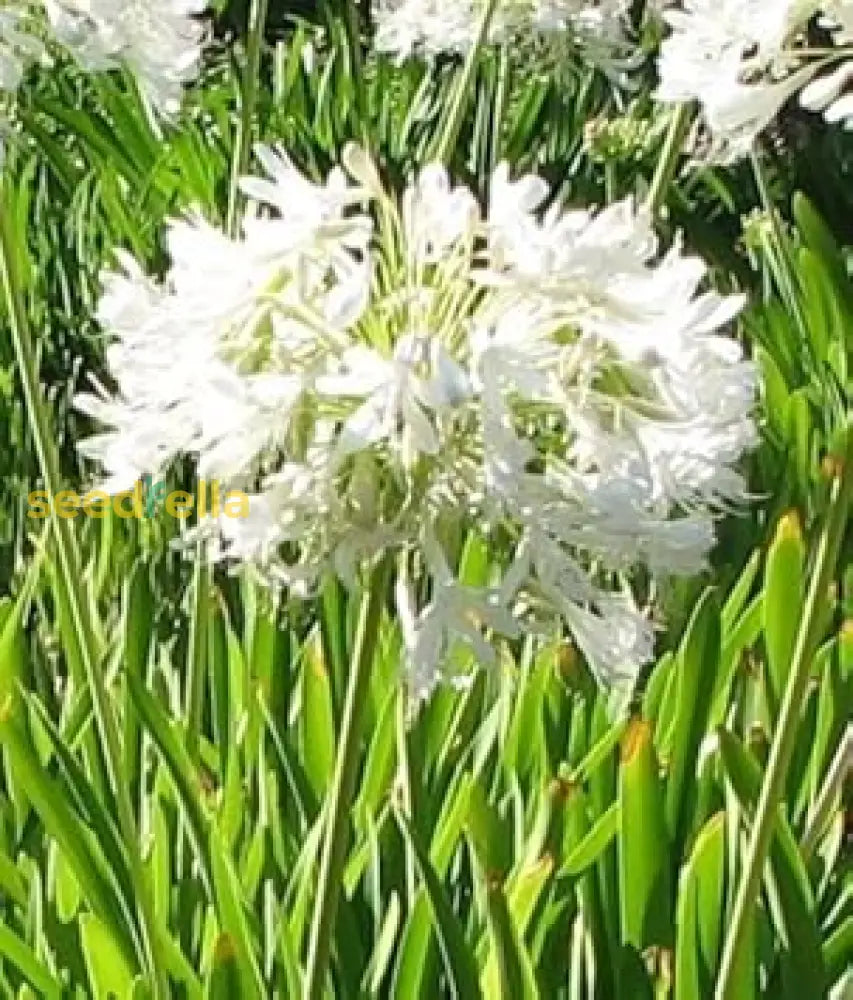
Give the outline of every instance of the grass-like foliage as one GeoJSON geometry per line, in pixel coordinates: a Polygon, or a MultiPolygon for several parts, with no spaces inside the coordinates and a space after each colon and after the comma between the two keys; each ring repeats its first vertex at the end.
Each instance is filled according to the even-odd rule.
{"type": "MultiPolygon", "coordinates": [[[[56,41],[32,4],[45,55],[30,62],[14,94],[0,92],[4,155],[0,195],[0,990],[2,998],[364,998],[488,1000],[842,1000],[853,990],[853,857],[850,821],[853,756],[853,331],[853,134],[788,102],[744,160],[708,162],[696,107],[656,101],[656,52],[668,28],[643,3],[626,5],[633,54],[614,67],[581,41],[553,45],[524,32],[503,40],[485,19],[470,51],[399,59],[374,45],[384,3],[219,0],[205,13],[204,52],[178,109],[163,115],[128,56],[94,69],[56,41]],[[87,491],[101,473],[77,447],[100,427],[72,402],[95,378],[114,391],[108,332],[97,318],[103,274],[125,250],[154,281],[170,273],[167,226],[190,211],[233,234],[249,210],[237,180],[252,171],[254,142],[282,148],[306,177],[321,183],[351,142],[368,151],[384,189],[396,198],[424,164],[439,160],[486,210],[497,165],[546,179],[552,203],[586,210],[628,198],[650,209],[664,251],[676,241],[709,264],[704,285],[748,302],[729,330],[756,368],[755,445],[737,460],[745,495],[715,510],[716,543],[703,570],[684,577],[634,568],[625,574],[654,630],[654,652],[619,697],[599,682],[571,628],[487,638],[495,661],[485,666],[468,645],[451,658],[468,683],[441,682],[421,701],[410,697],[408,636],[395,599],[403,564],[417,603],[430,597],[419,559],[393,552],[344,581],[327,565],[307,595],[229,562],[212,564],[185,537],[191,525],[154,508],[143,519],[31,517],[30,492],[87,491]]],[[[461,515],[441,543],[455,579],[473,590],[500,580],[515,541],[461,515]]],[[[197,487],[190,457],[162,471],[172,489],[197,487]]],[[[572,447],[571,432],[548,416],[546,449],[572,447]]],[[[595,559],[585,570],[604,587],[615,577],[595,559]]]]}

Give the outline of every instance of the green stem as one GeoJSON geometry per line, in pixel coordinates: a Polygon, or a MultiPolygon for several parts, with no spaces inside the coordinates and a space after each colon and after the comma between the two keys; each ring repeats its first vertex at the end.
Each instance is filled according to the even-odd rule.
{"type": "Polygon", "coordinates": [[[209,615],[209,594],[211,582],[211,575],[203,545],[201,542],[196,551],[193,585],[193,608],[190,627],[189,649],[187,659],[186,713],[187,721],[187,752],[194,763],[198,764],[201,727],[204,704],[204,687],[208,637],[207,626],[209,615]]]}
{"type": "Polygon", "coordinates": [[[339,746],[331,789],[326,802],[324,839],[309,944],[305,987],[303,993],[304,1000],[321,1000],[327,971],[345,864],[349,818],[357,778],[368,690],[389,574],[388,560],[376,566],[362,603],[339,738],[339,746]]]}
{"type": "Polygon", "coordinates": [[[660,213],[665,201],[670,186],[675,176],[679,158],[691,124],[691,105],[682,103],[676,110],[671,121],[662,152],[656,168],[646,202],[646,207],[653,217],[657,217],[660,213]]]}
{"type": "MultiPolygon", "coordinates": [[[[249,13],[245,71],[242,78],[240,122],[232,159],[226,226],[228,234],[234,239],[238,236],[242,214],[242,208],[239,184],[242,177],[247,173],[250,157],[252,130],[257,103],[261,57],[268,11],[268,0],[252,0],[249,13]]],[[[207,621],[209,614],[209,596],[211,577],[203,542],[199,542],[196,549],[193,588],[194,599],[190,647],[188,656],[189,678],[187,689],[187,705],[189,724],[189,747],[191,756],[196,757],[198,744],[197,730],[202,708],[205,660],[207,649],[207,621]]]]}
{"type": "Polygon", "coordinates": [[[609,160],[604,165],[605,204],[611,204],[617,199],[618,183],[616,162],[609,160]]]}
{"type": "Polygon", "coordinates": [[[491,119],[491,130],[489,154],[488,174],[482,178],[484,185],[488,182],[498,165],[501,157],[502,129],[505,112],[510,92],[510,62],[508,48],[506,44],[500,47],[498,58],[498,71],[495,97],[491,119]]]}
{"type": "Polygon", "coordinates": [[[360,29],[361,19],[356,0],[345,0],[345,24],[349,41],[349,45],[352,62],[352,76],[361,128],[363,141],[366,148],[371,148],[369,126],[370,118],[367,82],[364,71],[364,62],[360,29]]]}
{"type": "MultiPolygon", "coordinates": [[[[398,762],[398,779],[400,791],[399,806],[410,821],[415,811],[415,803],[411,756],[409,746],[407,715],[407,706],[408,696],[405,686],[401,684],[398,688],[395,713],[398,762]]],[[[409,908],[414,906],[417,883],[416,874],[416,859],[410,841],[405,842],[405,871],[406,901],[409,908]]]]}
{"type": "MultiPolygon", "coordinates": [[[[129,785],[124,778],[119,731],[102,670],[89,604],[84,595],[84,575],[79,554],[68,520],[58,517],[51,503],[51,522],[58,559],[59,574],[78,641],[80,656],[102,746],[107,773],[117,807],[119,827],[127,853],[136,900],[145,961],[155,982],[155,997],[168,997],[168,988],[158,960],[160,948],[154,915],[153,903],[143,862],[129,785]]],[[[7,306],[12,339],[32,434],[45,487],[53,501],[63,487],[58,451],[49,413],[40,385],[38,363],[16,265],[16,249],[8,212],[0,211],[0,277],[7,306]]],[[[0,204],[9,205],[8,192],[4,189],[0,204]]]]}
{"type": "Polygon", "coordinates": [[[772,239],[765,242],[771,269],[779,290],[788,308],[794,317],[802,343],[805,347],[805,357],[811,368],[812,373],[820,377],[820,373],[816,371],[812,346],[812,341],[802,303],[802,297],[799,291],[796,266],[792,253],[791,243],[786,234],[784,224],[770,191],[765,171],[758,153],[752,152],[751,163],[756,184],[764,211],[770,224],[772,239]]]}
{"type": "Polygon", "coordinates": [[[820,840],[830,823],[834,812],[842,800],[843,789],[848,777],[853,771],[853,724],[848,724],[821,788],[809,812],[806,829],[801,842],[800,848],[805,863],[809,864],[819,845],[820,840]]]}
{"type": "Polygon", "coordinates": [[[435,140],[430,149],[428,159],[434,162],[446,164],[458,142],[459,136],[465,116],[467,99],[475,81],[479,54],[487,39],[489,29],[499,0],[488,0],[481,19],[476,40],[468,54],[445,115],[435,140]]]}
{"type": "Polygon", "coordinates": [[[241,109],[240,122],[232,162],[227,220],[227,230],[231,236],[235,236],[239,225],[241,201],[239,187],[240,180],[245,174],[248,168],[251,145],[252,127],[258,97],[260,63],[268,8],[268,0],[252,0],[249,16],[246,56],[246,66],[242,81],[241,109]]]}
{"type": "Polygon", "coordinates": [[[847,427],[841,468],[834,481],[830,507],[820,541],[789,675],[753,825],[745,868],[738,890],[724,946],[715,995],[716,1000],[738,1000],[735,992],[748,934],[749,923],[752,919],[797,737],[798,723],[809,678],[812,659],[825,622],[824,607],[853,503],[853,421],[847,427]]]}

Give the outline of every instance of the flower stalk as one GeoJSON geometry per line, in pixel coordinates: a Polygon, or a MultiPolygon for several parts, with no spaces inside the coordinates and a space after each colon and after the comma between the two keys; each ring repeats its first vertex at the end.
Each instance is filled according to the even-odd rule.
{"type": "Polygon", "coordinates": [[[349,45],[349,55],[351,60],[352,74],[355,86],[356,101],[360,119],[360,128],[362,140],[366,146],[370,147],[370,112],[367,81],[364,70],[364,55],[362,50],[361,29],[361,17],[357,0],[347,0],[344,7],[345,24],[349,45]]]}
{"type": "Polygon", "coordinates": [[[468,53],[445,116],[431,150],[430,160],[444,164],[448,162],[452,151],[456,146],[465,116],[467,100],[474,85],[479,57],[481,51],[486,42],[494,14],[499,0],[488,0],[483,12],[475,43],[468,53]]]}
{"type": "Polygon", "coordinates": [[[310,934],[306,978],[303,993],[305,1000],[320,1000],[329,963],[331,944],[340,897],[346,854],[349,818],[358,774],[359,752],[362,737],[371,669],[377,644],[381,615],[389,579],[389,559],[383,559],[375,568],[364,595],[358,624],[339,738],[339,747],[331,789],[326,804],[325,827],[315,905],[310,934]]]}
{"type": "MultiPolygon", "coordinates": [[[[241,219],[240,181],[248,169],[251,146],[252,128],[257,103],[261,55],[268,12],[268,0],[252,0],[249,12],[246,67],[242,80],[241,117],[232,162],[226,225],[227,232],[234,238],[238,233],[241,219]]],[[[198,542],[193,580],[193,610],[191,638],[188,655],[187,709],[189,722],[189,746],[192,757],[197,751],[203,692],[203,674],[207,644],[207,627],[209,592],[211,584],[211,573],[203,543],[198,542]]]]}
{"type": "Polygon", "coordinates": [[[806,863],[810,861],[818,849],[821,839],[832,819],[833,814],[842,800],[842,792],[848,777],[853,771],[853,722],[848,724],[824,781],[810,810],[805,831],[801,843],[801,852],[806,863]]]}
{"type": "Polygon", "coordinates": [[[811,346],[812,342],[798,286],[798,278],[790,240],[786,234],[783,220],[772,198],[768,181],[761,156],[753,151],[750,156],[753,173],[765,215],[769,223],[769,232],[766,241],[766,251],[771,270],[786,306],[795,321],[804,349],[804,360],[811,365],[813,371],[817,374],[811,346]]]}
{"type": "Polygon", "coordinates": [[[252,126],[257,102],[261,54],[268,11],[268,0],[252,0],[249,16],[245,71],[242,83],[241,108],[240,122],[232,162],[227,220],[227,231],[234,236],[240,220],[240,196],[239,183],[242,176],[247,173],[251,146],[252,126]]]}
{"type": "Polygon", "coordinates": [[[676,109],[672,117],[661,155],[647,197],[646,206],[652,217],[657,217],[663,208],[669,188],[675,176],[679,158],[691,124],[691,105],[682,103],[676,109]]]}
{"type": "Polygon", "coordinates": [[[716,1000],[736,1000],[737,980],[748,937],[747,929],[754,912],[796,741],[799,721],[813,657],[825,621],[824,609],[853,502],[853,420],[847,426],[843,452],[834,477],[831,503],[820,540],[802,621],[795,647],[790,671],[751,834],[746,863],[728,927],[715,994],[716,1000]]]}

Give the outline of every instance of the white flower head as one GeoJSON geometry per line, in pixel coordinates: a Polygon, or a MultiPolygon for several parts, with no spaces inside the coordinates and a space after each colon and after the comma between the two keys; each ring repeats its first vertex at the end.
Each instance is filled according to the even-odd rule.
{"type": "Polygon", "coordinates": [[[664,11],[671,32],[663,42],[659,62],[660,85],[657,96],[663,101],[680,102],[698,101],[712,142],[706,158],[722,162],[731,162],[749,153],[762,132],[772,123],[786,102],[801,90],[804,107],[824,112],[828,122],[846,120],[853,111],[845,92],[850,79],[849,62],[836,66],[850,41],[849,28],[853,20],[850,2],[810,0],[687,0],[678,7],[664,11]],[[805,29],[815,15],[831,28],[837,55],[831,50],[810,51],[805,29]]]}
{"type": "MultiPolygon", "coordinates": [[[[607,55],[608,50],[625,46],[623,20],[630,3],[622,0],[498,0],[492,13],[487,40],[491,44],[521,41],[571,40],[584,46],[593,54],[607,55]]],[[[400,62],[416,54],[431,59],[441,54],[465,55],[476,44],[487,5],[485,0],[380,0],[376,14],[377,30],[375,43],[378,50],[394,55],[400,62]]]]}
{"type": "Polygon", "coordinates": [[[142,92],[157,112],[169,115],[179,109],[183,87],[194,79],[198,73],[206,29],[199,16],[207,7],[207,0],[44,0],[45,8],[55,37],[86,69],[99,71],[125,66],[136,78],[142,92]]]}
{"type": "Polygon", "coordinates": [[[658,574],[695,572],[713,542],[714,516],[746,494],[736,464],[753,439],[754,372],[726,330],[744,300],[704,289],[706,267],[677,244],[662,256],[648,216],[628,201],[594,212],[552,205],[543,180],[496,171],[486,214],[468,188],[454,186],[444,169],[431,164],[414,177],[399,200],[386,193],[365,153],[348,148],[344,160],[356,177],[336,169],[326,183],[310,182],[282,153],[259,149],[267,177],[246,180],[244,190],[255,200],[240,235],[231,239],[196,216],[173,222],[168,233],[170,268],[162,282],[151,281],[128,257],[106,280],[99,320],[113,339],[107,358],[117,390],[82,396],[80,406],[106,428],[81,446],[104,467],[109,488],[120,489],[188,454],[203,475],[249,494],[249,517],[205,526],[215,559],[258,569],[269,582],[303,595],[328,571],[352,584],[367,563],[389,553],[401,569],[397,596],[413,694],[425,696],[439,677],[495,660],[497,644],[520,636],[569,633],[601,682],[626,688],[652,653],[652,631],[625,583],[637,562],[658,574]],[[486,531],[493,543],[486,575],[469,579],[452,540],[486,531]]]}

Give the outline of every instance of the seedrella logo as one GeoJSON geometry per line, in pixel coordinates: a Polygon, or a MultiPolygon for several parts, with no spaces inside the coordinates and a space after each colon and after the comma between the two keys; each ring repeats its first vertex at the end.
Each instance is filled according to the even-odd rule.
{"type": "Polygon", "coordinates": [[[195,494],[182,490],[170,490],[166,482],[147,474],[138,480],[132,489],[111,495],[102,490],[91,490],[83,494],[70,490],[61,491],[52,498],[48,492],[43,490],[31,492],[28,497],[29,507],[28,516],[33,519],[46,519],[52,512],[61,519],[74,519],[81,514],[94,519],[105,519],[111,511],[121,519],[155,519],[163,510],[167,516],[181,520],[188,519],[195,513],[199,519],[224,517],[241,520],[249,516],[249,498],[244,492],[237,490],[222,490],[218,481],[199,480],[195,494]]]}
{"type": "Polygon", "coordinates": [[[144,512],[144,518],[153,518],[165,502],[168,492],[167,484],[161,480],[153,483],[153,477],[149,474],[145,474],[141,479],[143,496],[144,512]]]}
{"type": "Polygon", "coordinates": [[[199,480],[197,498],[183,491],[170,492],[167,484],[164,480],[154,481],[150,474],[145,474],[140,481],[142,496],[143,518],[153,518],[165,506],[167,514],[174,517],[188,516],[196,505],[199,517],[210,516],[218,517],[222,515],[233,518],[244,518],[248,516],[248,497],[242,491],[232,490],[225,493],[223,504],[222,491],[218,481],[199,480]]]}

